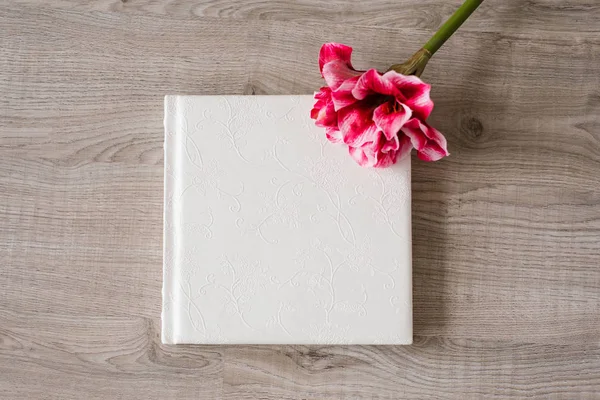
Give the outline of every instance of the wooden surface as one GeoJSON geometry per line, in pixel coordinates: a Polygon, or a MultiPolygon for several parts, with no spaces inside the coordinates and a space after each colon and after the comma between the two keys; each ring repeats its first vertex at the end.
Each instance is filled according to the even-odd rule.
{"type": "Polygon", "coordinates": [[[162,99],[165,94],[308,94],[321,85],[316,59],[320,44],[337,40],[355,47],[355,66],[384,68],[409,56],[459,4],[461,0],[333,0],[53,0],[0,0],[0,399],[151,399],[337,399],[600,398],[600,5],[597,0],[488,0],[433,59],[422,78],[433,84],[434,124],[447,135],[452,156],[440,163],[413,163],[414,308],[415,346],[162,346],[159,339],[162,229],[162,99]]]}

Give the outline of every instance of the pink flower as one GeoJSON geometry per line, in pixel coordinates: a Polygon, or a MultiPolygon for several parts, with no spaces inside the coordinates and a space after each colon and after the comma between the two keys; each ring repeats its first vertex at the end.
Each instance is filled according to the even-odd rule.
{"type": "Polygon", "coordinates": [[[315,102],[311,115],[317,126],[325,128],[327,137],[333,143],[345,143],[349,148],[349,153],[361,166],[378,167],[386,167],[409,154],[413,147],[417,150],[419,158],[428,161],[436,161],[448,155],[444,136],[425,122],[434,107],[430,97],[430,86],[415,76],[406,76],[394,71],[389,71],[383,74],[374,69],[366,71],[358,71],[353,68],[351,62],[351,47],[335,43],[329,43],[322,46],[319,57],[319,67],[327,85],[315,93],[315,102]]]}

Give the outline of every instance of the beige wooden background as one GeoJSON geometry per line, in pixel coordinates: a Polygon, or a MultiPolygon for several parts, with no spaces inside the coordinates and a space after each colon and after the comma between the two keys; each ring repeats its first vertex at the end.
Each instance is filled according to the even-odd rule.
{"type": "Polygon", "coordinates": [[[325,41],[340,41],[355,47],[355,66],[384,68],[411,55],[459,4],[461,0],[0,0],[0,399],[357,399],[600,398],[600,3],[596,0],[488,0],[432,61],[422,78],[433,84],[434,124],[447,135],[452,156],[434,165],[415,161],[413,178],[414,296],[415,346],[164,346],[160,343],[162,179],[162,101],[164,94],[306,94],[321,86],[317,65],[318,48],[325,41]]]}

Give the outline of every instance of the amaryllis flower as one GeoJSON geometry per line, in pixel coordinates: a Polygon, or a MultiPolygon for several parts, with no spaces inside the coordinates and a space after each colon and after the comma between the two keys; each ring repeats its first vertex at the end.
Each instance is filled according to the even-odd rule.
{"type": "Polygon", "coordinates": [[[426,123],[434,105],[430,97],[430,86],[416,76],[404,75],[392,70],[382,74],[376,70],[358,71],[354,69],[351,63],[352,48],[343,44],[329,43],[322,46],[319,57],[319,67],[327,85],[315,93],[315,105],[310,114],[317,126],[325,128],[327,137],[333,143],[343,143],[349,147],[349,153],[361,166],[378,167],[385,167],[395,163],[398,159],[407,156],[414,147],[419,158],[428,161],[436,161],[448,155],[446,140],[441,133],[426,123]]]}

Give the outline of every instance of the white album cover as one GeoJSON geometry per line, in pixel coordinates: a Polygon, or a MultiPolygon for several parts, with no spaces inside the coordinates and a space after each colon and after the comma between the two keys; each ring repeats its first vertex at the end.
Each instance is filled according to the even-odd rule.
{"type": "Polygon", "coordinates": [[[166,96],[165,101],[165,162],[164,255],[162,341],[168,344],[190,343],[281,344],[412,344],[412,315],[410,158],[403,159],[391,168],[379,169],[360,168],[348,155],[346,146],[328,143],[323,128],[315,127],[309,115],[313,102],[312,95],[296,96],[166,96]]]}

